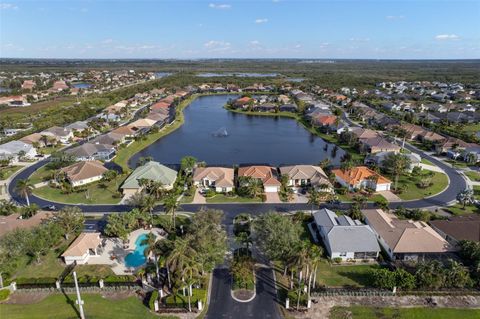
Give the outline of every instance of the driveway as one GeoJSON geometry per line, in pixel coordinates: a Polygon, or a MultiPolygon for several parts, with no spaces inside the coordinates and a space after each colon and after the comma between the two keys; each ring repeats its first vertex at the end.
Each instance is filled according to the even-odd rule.
{"type": "Polygon", "coordinates": [[[192,202],[194,204],[205,204],[206,202],[206,198],[202,195],[200,193],[200,189],[197,188],[195,191],[195,193],[192,202]]]}
{"type": "Polygon", "coordinates": [[[392,192],[390,191],[380,191],[377,193],[381,195],[389,202],[400,202],[403,200],[400,198],[392,192]]]}
{"type": "Polygon", "coordinates": [[[278,308],[276,291],[274,282],[272,269],[268,268],[259,268],[256,272],[256,295],[254,299],[247,303],[236,302],[231,296],[231,277],[227,268],[216,268],[213,272],[213,276],[211,294],[209,307],[205,318],[209,319],[226,318],[236,319],[249,318],[256,318],[260,319],[267,318],[281,318],[278,308]]]}
{"type": "Polygon", "coordinates": [[[281,203],[282,201],[280,199],[278,192],[267,192],[265,193],[266,199],[265,203],[281,203]]]}

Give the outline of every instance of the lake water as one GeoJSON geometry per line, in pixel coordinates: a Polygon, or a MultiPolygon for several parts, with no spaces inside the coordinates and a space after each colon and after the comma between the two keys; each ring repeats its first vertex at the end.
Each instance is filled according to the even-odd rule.
{"type": "Polygon", "coordinates": [[[80,83],[72,83],[72,87],[82,89],[87,89],[92,87],[93,85],[88,83],[84,83],[82,82],[80,83]]]}
{"type": "Polygon", "coordinates": [[[207,78],[212,77],[227,77],[231,76],[240,77],[276,77],[280,74],[276,73],[241,73],[230,72],[226,73],[200,73],[196,75],[199,77],[203,77],[207,78]]]}
{"type": "Polygon", "coordinates": [[[184,109],[185,122],[179,129],[164,137],[137,154],[131,159],[130,166],[134,167],[140,157],[152,156],[155,160],[165,164],[178,164],[183,156],[191,155],[210,165],[261,164],[281,165],[286,164],[317,164],[325,158],[330,157],[333,165],[338,165],[344,153],[343,149],[338,149],[335,158],[331,158],[331,152],[334,146],[307,131],[293,119],[280,117],[252,116],[230,112],[223,107],[228,100],[237,96],[231,95],[201,96],[184,109]],[[224,128],[228,132],[228,137],[220,137],[218,132],[223,132],[224,128]],[[327,143],[328,150],[324,151],[327,143]]]}
{"type": "Polygon", "coordinates": [[[163,72],[157,72],[154,74],[156,79],[158,79],[166,77],[171,75],[173,73],[163,72]]]}

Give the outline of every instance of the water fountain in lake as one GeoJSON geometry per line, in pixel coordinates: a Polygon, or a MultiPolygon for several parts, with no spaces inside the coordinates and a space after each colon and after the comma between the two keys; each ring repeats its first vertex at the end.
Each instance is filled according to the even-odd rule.
{"type": "Polygon", "coordinates": [[[212,133],[212,136],[217,137],[227,137],[229,135],[225,127],[223,127],[221,128],[216,131],[212,133]]]}

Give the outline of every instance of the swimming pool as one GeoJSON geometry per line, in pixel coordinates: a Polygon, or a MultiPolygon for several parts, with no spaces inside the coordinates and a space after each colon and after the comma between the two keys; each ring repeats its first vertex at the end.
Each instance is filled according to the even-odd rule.
{"type": "Polygon", "coordinates": [[[135,250],[127,255],[125,258],[124,262],[127,267],[137,267],[142,265],[145,264],[146,260],[144,253],[147,246],[146,244],[142,245],[142,241],[146,240],[147,238],[147,234],[140,234],[135,241],[135,250]]]}

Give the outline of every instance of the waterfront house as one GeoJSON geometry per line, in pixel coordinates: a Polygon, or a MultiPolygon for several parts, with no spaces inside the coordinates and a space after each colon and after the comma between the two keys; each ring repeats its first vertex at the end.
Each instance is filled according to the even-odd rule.
{"type": "Polygon", "coordinates": [[[349,216],[343,215],[338,216],[332,211],[324,208],[314,213],[313,229],[317,231],[323,242],[328,254],[331,259],[339,258],[343,261],[352,260],[366,260],[371,259],[375,260],[379,256],[380,248],[376,236],[370,226],[362,224],[359,220],[352,220],[349,216]]]}
{"type": "Polygon", "coordinates": [[[323,114],[316,114],[318,115],[312,117],[311,120],[312,124],[316,126],[328,128],[331,128],[335,126],[337,120],[337,116],[333,115],[323,114]]]}
{"type": "Polygon", "coordinates": [[[297,105],[292,103],[288,104],[284,104],[279,106],[279,111],[284,112],[296,112],[298,109],[297,105]]]}
{"type": "Polygon", "coordinates": [[[112,132],[109,132],[109,133],[101,135],[96,137],[92,140],[90,142],[94,144],[118,145],[125,142],[125,135],[112,132]]]}
{"type": "Polygon", "coordinates": [[[330,182],[327,176],[321,167],[317,166],[309,165],[295,165],[289,166],[280,167],[280,171],[281,175],[288,175],[288,186],[292,187],[296,191],[310,187],[313,187],[319,190],[326,191],[333,191],[333,186],[330,182]]]}
{"type": "Polygon", "coordinates": [[[271,103],[264,103],[262,104],[253,106],[253,109],[257,111],[266,112],[273,112],[275,111],[277,107],[275,104],[271,103]]]}
{"type": "Polygon", "coordinates": [[[64,174],[66,178],[70,183],[74,187],[85,185],[94,182],[98,181],[102,179],[103,175],[108,169],[104,167],[102,163],[98,161],[95,160],[91,161],[83,161],[75,163],[66,167],[61,168],[59,172],[60,174],[64,174]]]}
{"type": "Polygon", "coordinates": [[[444,238],[453,245],[459,244],[457,243],[462,240],[467,240],[476,242],[480,242],[480,216],[477,214],[468,214],[470,215],[455,216],[451,216],[447,219],[443,219],[435,220],[430,221],[430,225],[444,238]]]}
{"type": "Polygon", "coordinates": [[[211,188],[218,192],[224,192],[222,193],[233,191],[234,185],[234,171],[232,168],[216,167],[198,167],[194,169],[193,176],[193,180],[195,185],[200,186],[206,188],[211,188]]]}
{"type": "Polygon", "coordinates": [[[365,140],[372,138],[378,137],[379,135],[380,134],[376,131],[369,129],[360,128],[356,127],[352,127],[350,130],[355,137],[360,141],[365,140]]]}
{"type": "Polygon", "coordinates": [[[362,149],[367,152],[371,154],[377,153],[380,152],[392,152],[396,153],[400,152],[401,148],[401,147],[395,144],[391,143],[384,138],[380,136],[375,137],[367,139],[363,139],[360,141],[362,146],[362,149]]]}
{"type": "Polygon", "coordinates": [[[238,99],[233,102],[233,106],[236,108],[240,108],[244,109],[248,108],[248,106],[253,104],[254,100],[253,98],[245,96],[238,99]]]}
{"type": "Polygon", "coordinates": [[[152,181],[156,182],[160,182],[165,190],[169,190],[173,188],[178,173],[174,170],[159,163],[154,161],[150,161],[145,164],[136,168],[129,176],[122,185],[121,188],[123,192],[125,198],[131,197],[135,193],[142,191],[143,187],[139,181],[143,179],[152,181]]]}
{"type": "Polygon", "coordinates": [[[275,168],[268,166],[248,166],[244,167],[240,167],[238,170],[238,177],[250,177],[261,180],[266,193],[277,192],[280,190],[281,182],[278,180],[277,171],[275,168]]]}
{"type": "Polygon", "coordinates": [[[117,128],[116,129],[111,131],[111,133],[119,134],[124,136],[127,138],[133,138],[139,134],[140,132],[138,128],[133,127],[129,125],[125,125],[117,128]]]}
{"type": "Polygon", "coordinates": [[[66,265],[69,265],[74,263],[82,265],[83,264],[87,264],[90,258],[97,256],[99,256],[98,249],[101,244],[101,240],[99,232],[90,233],[82,232],[72,243],[62,255],[63,258],[66,265]]]}
{"type": "Polygon", "coordinates": [[[348,188],[351,192],[357,190],[364,188],[369,188],[375,191],[386,191],[390,190],[391,185],[391,181],[377,173],[365,166],[359,166],[347,170],[339,169],[335,169],[331,171],[335,176],[337,182],[341,185],[348,188]]]}
{"type": "Polygon", "coordinates": [[[370,226],[375,233],[380,244],[389,256],[391,260],[407,260],[420,261],[425,259],[440,258],[455,250],[456,249],[431,227],[424,222],[399,219],[394,214],[387,213],[380,209],[367,209],[362,211],[366,224],[370,226]]]}
{"type": "Polygon", "coordinates": [[[20,141],[11,141],[4,144],[0,145],[0,159],[7,159],[14,163],[18,162],[22,156],[27,159],[34,159],[37,154],[36,149],[30,144],[20,141]]]}

